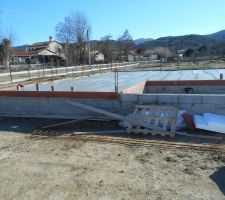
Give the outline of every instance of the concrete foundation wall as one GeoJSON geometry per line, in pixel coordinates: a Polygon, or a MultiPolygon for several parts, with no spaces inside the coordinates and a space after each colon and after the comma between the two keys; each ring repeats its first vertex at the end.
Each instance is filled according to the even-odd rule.
{"type": "Polygon", "coordinates": [[[154,93],[161,93],[178,94],[185,94],[185,88],[192,88],[194,94],[225,94],[225,86],[199,86],[192,85],[188,86],[145,86],[144,92],[145,94],[154,93]]]}
{"type": "Polygon", "coordinates": [[[133,105],[138,104],[145,104],[168,105],[176,105],[183,109],[187,110],[190,114],[196,113],[200,114],[206,112],[221,114],[225,115],[225,95],[195,95],[161,94],[146,94],[142,95],[134,94],[121,94],[118,99],[108,99],[100,98],[102,99],[94,98],[55,98],[39,97],[41,98],[33,97],[18,97],[0,96],[0,116],[21,117],[53,118],[72,119],[76,119],[85,116],[90,116],[96,114],[76,107],[70,103],[74,101],[104,109],[110,111],[120,108],[130,106],[130,108],[125,111],[119,112],[122,114],[127,114],[133,111],[133,105]]]}
{"type": "Polygon", "coordinates": [[[148,94],[151,93],[158,93],[177,94],[185,94],[185,88],[192,88],[193,90],[193,94],[225,94],[225,80],[181,80],[179,81],[146,81],[145,87],[143,92],[148,94]]]}

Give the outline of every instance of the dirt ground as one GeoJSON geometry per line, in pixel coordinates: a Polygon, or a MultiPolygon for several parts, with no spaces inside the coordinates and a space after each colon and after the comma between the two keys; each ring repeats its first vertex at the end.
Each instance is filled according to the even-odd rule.
{"type": "Polygon", "coordinates": [[[113,199],[128,200],[132,199],[139,200],[166,200],[184,200],[182,199],[195,200],[221,200],[225,199],[225,156],[218,153],[206,152],[200,152],[195,150],[161,149],[154,147],[139,147],[125,146],[117,144],[112,144],[89,142],[85,142],[62,138],[34,138],[27,134],[9,131],[0,131],[0,199],[7,200],[38,200],[42,199],[59,200],[63,199],[90,200],[104,200],[113,199]]]}

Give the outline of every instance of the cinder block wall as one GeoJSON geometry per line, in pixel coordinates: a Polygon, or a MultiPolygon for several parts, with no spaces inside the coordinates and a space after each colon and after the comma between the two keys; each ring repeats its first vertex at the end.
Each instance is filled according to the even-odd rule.
{"type": "Polygon", "coordinates": [[[145,95],[146,94],[153,93],[160,93],[177,94],[185,94],[185,88],[192,88],[194,94],[225,94],[225,86],[209,86],[211,85],[205,86],[199,86],[192,85],[188,86],[146,86],[144,90],[145,95]]]}
{"type": "Polygon", "coordinates": [[[212,95],[200,94],[190,94],[192,95],[186,94],[146,94],[138,95],[126,94],[122,94],[121,97],[121,101],[125,104],[131,104],[129,103],[138,104],[146,104],[167,105],[175,105],[179,107],[181,109],[183,109],[187,111],[191,114],[201,114],[207,112],[208,112],[225,115],[225,95],[219,95],[221,94],[216,95],[210,94],[212,95]]]}
{"type": "Polygon", "coordinates": [[[176,105],[192,114],[196,113],[199,114],[206,112],[221,114],[225,115],[225,95],[192,95],[170,94],[120,94],[118,98],[112,98],[114,99],[106,98],[107,99],[101,98],[63,98],[41,97],[28,97],[0,96],[0,116],[21,117],[53,118],[70,119],[75,119],[86,116],[91,116],[96,114],[76,107],[70,103],[74,101],[110,111],[120,108],[128,108],[120,112],[118,112],[124,115],[133,112],[133,106],[137,104],[145,104],[168,105],[176,105]]]}
{"type": "Polygon", "coordinates": [[[158,93],[177,94],[185,94],[185,88],[192,88],[194,94],[225,94],[225,80],[183,80],[181,81],[146,81],[145,87],[144,89],[144,93],[153,93],[151,94],[158,93]]]}

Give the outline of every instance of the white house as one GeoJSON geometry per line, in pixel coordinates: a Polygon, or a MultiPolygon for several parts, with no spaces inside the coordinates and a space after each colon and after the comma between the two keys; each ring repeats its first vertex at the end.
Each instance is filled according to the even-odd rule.
{"type": "Polygon", "coordinates": [[[92,51],[91,54],[92,57],[95,62],[99,63],[100,62],[104,62],[104,54],[98,51],[92,51]]]}
{"type": "Polygon", "coordinates": [[[35,59],[36,61],[36,63],[47,63],[51,60],[55,61],[56,60],[65,59],[65,56],[63,50],[62,45],[56,41],[52,41],[51,36],[49,40],[49,41],[35,43],[27,46],[27,50],[30,54],[33,60],[35,59]]]}

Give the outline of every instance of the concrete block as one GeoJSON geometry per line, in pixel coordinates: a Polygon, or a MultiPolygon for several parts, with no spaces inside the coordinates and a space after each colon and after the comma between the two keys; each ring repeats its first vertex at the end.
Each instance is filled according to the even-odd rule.
{"type": "Polygon", "coordinates": [[[206,112],[214,113],[217,114],[216,112],[215,105],[213,104],[194,104],[193,107],[193,112],[197,114],[202,114],[206,112]]]}
{"type": "Polygon", "coordinates": [[[158,95],[154,94],[144,94],[142,95],[138,95],[138,104],[149,103],[157,103],[158,95]]]}
{"type": "Polygon", "coordinates": [[[195,103],[201,104],[202,102],[202,96],[200,95],[180,95],[179,94],[178,99],[179,104],[197,104],[195,103]]]}
{"type": "Polygon", "coordinates": [[[166,94],[160,95],[159,93],[158,98],[158,103],[161,104],[159,103],[170,104],[177,105],[178,103],[178,95],[170,95],[172,94],[164,95],[166,94]]]}
{"type": "Polygon", "coordinates": [[[134,94],[120,94],[120,101],[125,102],[137,102],[138,98],[138,95],[134,94]]]}
{"type": "Polygon", "coordinates": [[[205,96],[206,95],[202,96],[202,103],[205,104],[214,104],[219,105],[225,103],[225,95],[207,95],[205,96]]]}
{"type": "Polygon", "coordinates": [[[96,103],[92,106],[99,108],[109,110],[115,109],[121,107],[121,103],[117,100],[113,101],[111,100],[107,100],[109,101],[97,101],[93,102],[96,103]]]}
{"type": "Polygon", "coordinates": [[[209,104],[191,104],[185,103],[187,104],[179,104],[179,108],[182,110],[186,110],[189,114],[202,114],[206,112],[217,113],[215,109],[215,105],[209,104]]]}

